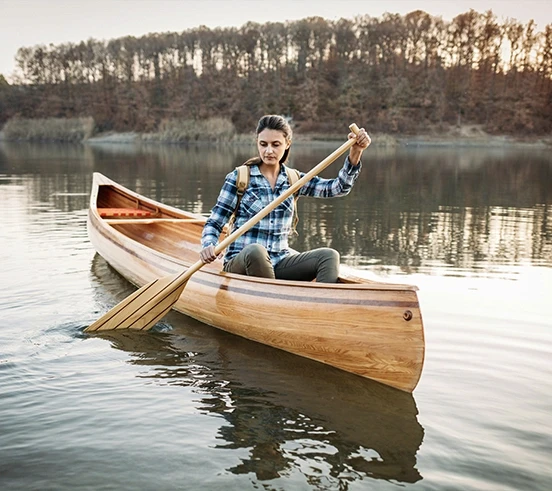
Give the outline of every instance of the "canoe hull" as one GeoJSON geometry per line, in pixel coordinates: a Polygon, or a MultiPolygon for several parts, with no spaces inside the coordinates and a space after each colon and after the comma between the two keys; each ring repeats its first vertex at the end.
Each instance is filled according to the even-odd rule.
{"type": "MultiPolygon", "coordinates": [[[[343,279],[344,283],[327,285],[305,282],[279,281],[220,273],[221,264],[217,262],[203,268],[191,277],[173,308],[202,322],[234,334],[360,375],[409,392],[414,389],[421,375],[424,357],[423,324],[415,287],[371,282],[358,279],[343,279]]],[[[178,273],[197,261],[202,223],[185,223],[199,217],[157,203],[128,190],[99,174],[95,174],[88,220],[89,238],[99,254],[124,277],[137,286],[142,286],[157,278],[178,273]],[[122,207],[137,199],[141,206],[152,206],[161,216],[183,219],[183,223],[134,224],[112,225],[98,214],[98,204],[122,207]]]]}

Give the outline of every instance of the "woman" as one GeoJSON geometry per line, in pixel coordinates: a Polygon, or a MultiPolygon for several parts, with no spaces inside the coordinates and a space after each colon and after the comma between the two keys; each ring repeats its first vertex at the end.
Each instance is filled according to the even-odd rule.
{"type": "MultiPolygon", "coordinates": [[[[288,240],[292,227],[294,199],[290,197],[228,247],[224,259],[224,271],[240,274],[269,278],[310,281],[314,279],[318,282],[333,283],[338,281],[340,257],[337,251],[329,248],[321,248],[301,253],[288,249],[288,240]]],[[[260,118],[256,131],[256,137],[259,156],[246,162],[250,171],[250,182],[240,201],[235,214],[235,228],[242,225],[290,187],[285,169],[292,141],[292,131],[285,118],[275,115],[267,115],[260,118]]],[[[348,195],[361,169],[360,155],[372,142],[365,130],[361,129],[337,178],[325,179],[315,176],[299,189],[298,196],[306,196],[328,198],[348,195]]],[[[232,215],[238,203],[237,188],[237,170],[227,175],[217,201],[203,229],[201,259],[205,264],[216,260],[215,247],[224,226],[232,215]]],[[[355,138],[354,134],[350,133],[348,138],[355,138]]]]}

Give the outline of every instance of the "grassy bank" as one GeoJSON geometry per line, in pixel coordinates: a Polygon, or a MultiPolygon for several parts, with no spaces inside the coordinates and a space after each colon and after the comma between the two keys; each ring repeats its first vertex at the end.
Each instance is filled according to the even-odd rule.
{"type": "MultiPolygon", "coordinates": [[[[254,144],[254,133],[239,134],[230,120],[222,118],[211,118],[204,120],[178,119],[169,119],[161,122],[157,131],[150,133],[95,133],[95,124],[92,118],[61,119],[57,118],[39,119],[34,120],[17,118],[7,122],[0,134],[0,140],[86,142],[97,144],[111,143],[146,144],[254,144]]],[[[489,135],[478,125],[465,125],[460,127],[440,128],[428,134],[416,135],[390,135],[371,132],[374,147],[420,146],[492,147],[525,146],[541,148],[552,148],[552,134],[545,137],[517,138],[511,135],[489,135]]],[[[341,134],[324,134],[301,131],[301,125],[297,126],[294,136],[294,143],[298,145],[325,146],[340,143],[346,138],[347,129],[341,134]]]]}
{"type": "Polygon", "coordinates": [[[94,131],[95,125],[93,118],[88,117],[86,118],[71,118],[67,119],[63,118],[29,119],[15,118],[8,121],[3,128],[3,138],[7,140],[43,141],[81,142],[92,136],[94,131]]]}
{"type": "Polygon", "coordinates": [[[146,142],[167,143],[191,143],[201,141],[216,143],[220,143],[232,141],[236,136],[236,128],[230,120],[223,118],[209,118],[205,120],[175,119],[170,119],[164,120],[160,123],[158,131],[154,133],[142,134],[141,139],[146,142]]]}

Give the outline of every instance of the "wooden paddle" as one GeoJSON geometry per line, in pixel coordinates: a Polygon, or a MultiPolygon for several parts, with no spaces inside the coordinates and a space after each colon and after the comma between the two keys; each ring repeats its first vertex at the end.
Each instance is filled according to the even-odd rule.
{"type": "MultiPolygon", "coordinates": [[[[99,319],[85,329],[85,332],[122,329],[148,330],[168,312],[177,301],[191,276],[205,264],[200,260],[186,270],[178,274],[157,279],[142,287],[118,304],[99,319]]],[[[356,137],[346,142],[296,182],[286,191],[226,238],[215,247],[215,254],[219,254],[229,245],[245,233],[312,178],[321,172],[356,143],[356,137]]],[[[356,124],[352,124],[349,128],[356,134],[360,131],[356,124]]]]}

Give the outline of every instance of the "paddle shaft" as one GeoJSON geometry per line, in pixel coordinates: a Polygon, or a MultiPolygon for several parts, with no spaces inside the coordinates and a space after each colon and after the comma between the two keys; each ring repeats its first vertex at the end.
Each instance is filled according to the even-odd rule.
{"type": "MultiPolygon", "coordinates": [[[[343,144],[291,186],[282,194],[222,241],[215,247],[215,255],[219,254],[227,247],[248,231],[261,220],[270,213],[278,206],[297,191],[306,183],[321,172],[353,146],[356,142],[356,138],[352,138],[343,144]]],[[[184,283],[205,264],[200,259],[189,268],[178,275],[174,280],[175,284],[184,283]]],[[[355,124],[351,124],[349,127],[353,133],[358,134],[360,128],[355,124]]]]}

